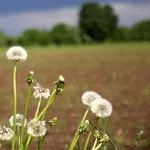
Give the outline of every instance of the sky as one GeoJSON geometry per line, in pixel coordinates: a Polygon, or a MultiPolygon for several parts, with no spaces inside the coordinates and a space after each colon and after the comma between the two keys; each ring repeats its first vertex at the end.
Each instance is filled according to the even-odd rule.
{"type": "Polygon", "coordinates": [[[46,29],[51,29],[55,24],[60,23],[67,23],[67,24],[76,26],[78,23],[78,13],[82,4],[86,2],[95,2],[95,1],[103,5],[104,4],[111,4],[113,7],[115,11],[119,16],[120,21],[119,22],[120,25],[130,26],[139,20],[144,19],[150,19],[150,0],[21,0],[1,0],[0,9],[0,30],[2,30],[8,35],[17,35],[21,34],[24,30],[29,28],[46,29]]]}

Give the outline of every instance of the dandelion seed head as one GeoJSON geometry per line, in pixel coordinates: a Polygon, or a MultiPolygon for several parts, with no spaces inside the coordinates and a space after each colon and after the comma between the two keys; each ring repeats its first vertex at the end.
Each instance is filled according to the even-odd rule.
{"type": "Polygon", "coordinates": [[[42,97],[46,99],[48,99],[48,98],[50,95],[50,90],[48,89],[46,89],[42,87],[38,84],[37,85],[33,87],[35,91],[34,92],[33,94],[34,98],[42,98],[42,97]]]}
{"type": "Polygon", "coordinates": [[[8,127],[4,126],[0,126],[0,140],[4,140],[2,141],[6,140],[10,140],[13,136],[14,134],[12,129],[8,127]]]}
{"type": "MultiPolygon", "coordinates": [[[[16,114],[16,126],[22,126],[22,124],[24,116],[21,114],[16,114]]],[[[13,126],[13,120],[14,116],[11,116],[9,120],[10,125],[13,126]]],[[[25,127],[27,123],[27,119],[25,117],[24,123],[24,127],[25,127]]]]}
{"type": "Polygon", "coordinates": [[[104,118],[110,116],[112,112],[112,104],[107,100],[103,98],[98,98],[100,99],[96,99],[91,105],[91,110],[96,116],[104,118]]]}
{"type": "Polygon", "coordinates": [[[16,62],[21,61],[25,61],[27,58],[27,53],[25,49],[23,47],[19,46],[14,46],[10,48],[9,48],[7,52],[6,53],[7,59],[11,60],[12,61],[18,61],[16,62]]]}
{"type": "Polygon", "coordinates": [[[81,98],[81,99],[83,103],[84,104],[90,106],[91,106],[91,104],[95,99],[100,98],[102,97],[97,93],[93,91],[88,91],[84,93],[83,94],[81,98]]]}
{"type": "Polygon", "coordinates": [[[33,136],[34,137],[44,136],[46,134],[47,128],[46,130],[46,125],[45,121],[39,121],[36,119],[32,119],[28,124],[27,129],[27,133],[33,136]]]}

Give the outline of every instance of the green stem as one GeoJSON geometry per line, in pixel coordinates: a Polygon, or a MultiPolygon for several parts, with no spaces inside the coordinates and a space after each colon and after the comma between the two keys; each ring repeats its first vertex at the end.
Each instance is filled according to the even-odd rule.
{"type": "Polygon", "coordinates": [[[40,96],[38,104],[36,111],[34,119],[35,118],[37,118],[41,104],[42,98],[40,96]]]}
{"type": "Polygon", "coordinates": [[[42,111],[38,116],[37,119],[40,119],[43,115],[43,119],[45,117],[46,113],[47,110],[52,103],[57,94],[57,90],[55,89],[54,89],[47,102],[46,105],[42,111]]]}
{"type": "Polygon", "coordinates": [[[27,112],[30,99],[31,91],[31,85],[29,85],[28,88],[28,92],[25,105],[24,115],[22,123],[21,132],[20,143],[21,145],[20,146],[24,145],[23,144],[24,130],[24,126],[25,120],[27,116],[27,112]]]}
{"type": "MultiPolygon", "coordinates": [[[[95,129],[97,129],[102,135],[106,134],[98,128],[91,122],[89,123],[95,127],[95,129]]],[[[110,143],[115,147],[115,150],[119,150],[115,143],[110,139],[109,138],[110,143]]]]}
{"type": "Polygon", "coordinates": [[[1,140],[0,147],[1,150],[3,144],[1,140]]]}
{"type": "MultiPolygon", "coordinates": [[[[42,111],[36,118],[39,119],[42,117],[43,120],[44,118],[44,117],[46,114],[46,112],[49,107],[52,103],[57,94],[57,90],[55,89],[54,89],[47,102],[46,105],[42,111]]],[[[32,139],[32,136],[30,135],[29,134],[25,143],[25,150],[26,150],[30,143],[32,139]]]]}
{"type": "MultiPolygon", "coordinates": [[[[77,141],[76,140],[77,137],[79,136],[78,131],[78,129],[75,134],[73,139],[69,148],[69,150],[73,150],[77,141]]],[[[90,107],[88,107],[87,110],[86,110],[84,115],[79,125],[80,126],[85,120],[89,111],[90,107]]]]}
{"type": "MultiPolygon", "coordinates": [[[[107,130],[106,132],[107,128],[107,118],[104,118],[103,131],[106,135],[107,130]]],[[[107,150],[107,145],[104,145],[103,149],[106,150],[107,150]]]]}
{"type": "Polygon", "coordinates": [[[15,148],[16,134],[16,119],[17,105],[17,98],[16,83],[16,76],[17,66],[15,62],[13,73],[13,127],[14,135],[12,139],[12,148],[10,149],[14,150],[15,148]]]}
{"type": "Polygon", "coordinates": [[[101,143],[93,150],[97,150],[101,147],[102,143],[101,143]]]}
{"type": "Polygon", "coordinates": [[[18,136],[18,145],[19,149],[21,149],[20,146],[21,142],[20,144],[20,130],[19,126],[17,126],[18,136]]]}
{"type": "MultiPolygon", "coordinates": [[[[89,142],[90,139],[92,134],[93,134],[95,128],[96,127],[92,126],[92,130],[90,130],[90,131],[87,138],[84,146],[84,150],[86,150],[88,146],[89,142]]],[[[96,116],[95,126],[97,123],[99,118],[97,117],[96,116]]]]}
{"type": "Polygon", "coordinates": [[[96,138],[93,145],[92,150],[94,150],[97,144],[98,139],[96,138]]]}

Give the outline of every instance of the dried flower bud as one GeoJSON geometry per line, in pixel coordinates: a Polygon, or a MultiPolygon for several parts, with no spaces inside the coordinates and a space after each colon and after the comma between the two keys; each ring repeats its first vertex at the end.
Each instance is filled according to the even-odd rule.
{"type": "Polygon", "coordinates": [[[81,124],[78,129],[79,134],[86,133],[84,132],[88,131],[89,121],[87,120],[81,124]]]}
{"type": "Polygon", "coordinates": [[[65,83],[64,80],[65,80],[63,76],[61,74],[58,78],[58,80],[54,82],[56,90],[57,90],[57,94],[62,91],[63,91],[65,83]]]}
{"type": "Polygon", "coordinates": [[[32,71],[30,71],[28,76],[27,79],[26,79],[28,84],[31,84],[36,82],[34,75],[34,72],[32,71]]]}
{"type": "Polygon", "coordinates": [[[49,123],[50,127],[53,126],[55,126],[57,121],[57,117],[53,117],[55,118],[50,119],[48,123],[49,123]]]}

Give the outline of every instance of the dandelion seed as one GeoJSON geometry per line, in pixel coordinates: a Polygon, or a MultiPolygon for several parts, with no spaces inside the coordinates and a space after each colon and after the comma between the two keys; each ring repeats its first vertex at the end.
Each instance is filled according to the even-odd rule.
{"type": "Polygon", "coordinates": [[[96,99],[91,105],[91,110],[96,116],[104,118],[110,116],[112,112],[112,104],[107,100],[103,98],[98,98],[100,99],[96,99]]]}
{"type": "Polygon", "coordinates": [[[12,129],[8,127],[4,126],[0,126],[0,140],[10,140],[12,138],[14,134],[12,129]]]}
{"type": "Polygon", "coordinates": [[[27,58],[27,53],[25,49],[19,46],[14,46],[10,48],[9,48],[6,54],[7,58],[8,59],[12,61],[17,61],[15,62],[21,61],[25,61],[27,58]]]}
{"type": "MultiPolygon", "coordinates": [[[[22,126],[23,118],[24,116],[21,114],[16,114],[16,126],[22,126]]],[[[11,116],[9,120],[10,125],[13,126],[13,120],[14,116],[11,116]]],[[[25,127],[27,123],[27,119],[25,119],[24,123],[24,127],[25,127]]]]}
{"type": "Polygon", "coordinates": [[[97,93],[93,91],[88,91],[84,93],[81,98],[83,103],[84,104],[90,106],[91,106],[91,104],[95,99],[100,98],[102,97],[97,93]]]}
{"type": "Polygon", "coordinates": [[[50,90],[48,89],[46,89],[42,87],[38,84],[37,85],[33,87],[35,91],[34,92],[33,94],[34,98],[42,98],[42,97],[46,99],[48,99],[48,98],[50,95],[50,90]]]}
{"type": "Polygon", "coordinates": [[[28,123],[27,128],[27,133],[33,136],[34,137],[44,136],[45,135],[47,130],[45,121],[38,121],[37,119],[33,119],[28,123]]]}

